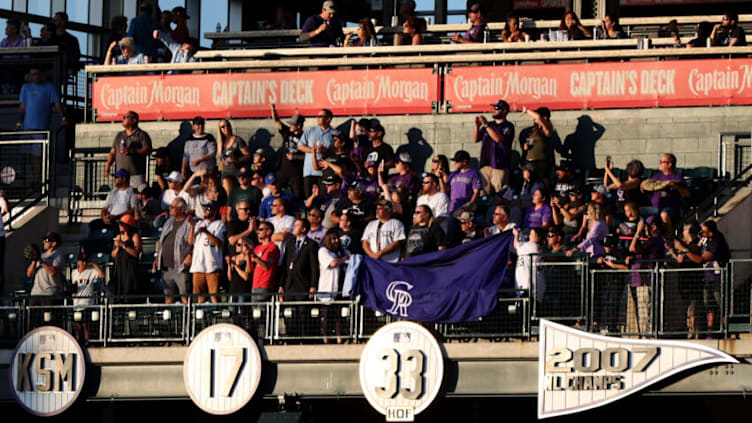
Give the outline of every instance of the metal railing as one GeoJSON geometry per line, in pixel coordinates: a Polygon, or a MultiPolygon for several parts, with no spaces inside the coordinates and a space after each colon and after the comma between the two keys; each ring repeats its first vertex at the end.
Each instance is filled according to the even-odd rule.
{"type": "MultiPolygon", "coordinates": [[[[481,339],[496,341],[512,338],[530,339],[538,334],[538,319],[545,318],[577,326],[583,330],[616,336],[685,338],[726,337],[743,332],[752,332],[751,278],[752,259],[731,259],[727,266],[703,268],[676,268],[669,264],[653,264],[639,269],[617,270],[596,268],[592,264],[578,260],[567,262],[539,262],[534,269],[548,277],[546,292],[541,299],[534,291],[499,291],[495,309],[476,321],[456,323],[427,323],[441,339],[465,341],[481,339]]],[[[58,326],[74,334],[84,343],[102,345],[189,343],[204,328],[217,323],[232,323],[245,329],[257,339],[267,344],[365,342],[379,327],[400,319],[367,309],[355,298],[340,298],[327,302],[301,294],[275,295],[264,301],[252,294],[231,294],[217,293],[218,302],[197,302],[195,296],[187,296],[185,302],[174,296],[168,305],[163,295],[119,297],[97,296],[84,301],[74,297],[63,298],[18,296],[5,298],[0,303],[0,343],[12,345],[29,330],[44,325],[58,326]]]]}

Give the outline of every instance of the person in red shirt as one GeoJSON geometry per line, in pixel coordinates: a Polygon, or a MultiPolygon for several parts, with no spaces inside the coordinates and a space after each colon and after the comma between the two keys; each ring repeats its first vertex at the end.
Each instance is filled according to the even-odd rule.
{"type": "Polygon", "coordinates": [[[280,257],[280,252],[278,248],[271,238],[274,231],[273,225],[267,221],[259,222],[257,232],[258,244],[254,249],[254,253],[251,257],[255,266],[253,273],[253,282],[252,286],[253,302],[259,302],[268,301],[276,290],[276,284],[277,268],[280,257]]]}

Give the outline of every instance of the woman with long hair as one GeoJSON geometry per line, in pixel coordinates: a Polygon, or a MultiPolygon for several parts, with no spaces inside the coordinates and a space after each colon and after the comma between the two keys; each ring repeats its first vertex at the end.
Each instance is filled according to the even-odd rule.
{"type": "Polygon", "coordinates": [[[344,46],[362,47],[367,46],[377,46],[376,32],[372,21],[368,18],[362,18],[359,22],[359,26],[356,33],[348,33],[344,41],[344,46]],[[353,35],[357,35],[357,41],[352,41],[351,39],[353,35]]]}
{"type": "Polygon", "coordinates": [[[240,137],[234,134],[231,123],[226,119],[220,119],[218,125],[218,129],[221,148],[221,155],[222,175],[231,175],[236,176],[240,168],[245,164],[250,162],[252,157],[251,153],[245,141],[240,137]]]}
{"type": "Polygon", "coordinates": [[[132,215],[126,214],[118,222],[119,231],[114,239],[114,244],[111,256],[114,260],[114,264],[111,279],[111,285],[114,295],[118,296],[138,294],[138,260],[142,250],[142,243],[141,238],[136,229],[136,223],[135,219],[132,215]]]}
{"type": "MultiPolygon", "coordinates": [[[[350,253],[340,243],[340,229],[335,227],[328,230],[324,236],[322,243],[318,253],[319,269],[319,278],[316,299],[325,304],[331,304],[339,295],[345,271],[345,262],[349,259],[350,253]]],[[[328,339],[331,323],[328,318],[331,309],[332,315],[335,319],[335,330],[338,345],[342,343],[341,334],[341,323],[340,319],[336,318],[336,307],[325,305],[322,311],[322,334],[324,343],[329,343],[328,339]]]]}
{"type": "Polygon", "coordinates": [[[569,11],[563,15],[560,22],[559,29],[568,32],[568,40],[582,40],[592,37],[592,32],[583,26],[577,16],[574,12],[569,11]]]}

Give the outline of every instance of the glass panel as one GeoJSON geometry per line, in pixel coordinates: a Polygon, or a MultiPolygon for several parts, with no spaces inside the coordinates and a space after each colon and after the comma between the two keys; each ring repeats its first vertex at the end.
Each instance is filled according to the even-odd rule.
{"type": "Polygon", "coordinates": [[[81,55],[88,55],[88,44],[87,33],[78,31],[68,30],[67,31],[78,39],[79,47],[81,55]]]}
{"type": "MultiPolygon", "coordinates": [[[[12,7],[12,0],[0,0],[0,9],[10,10],[12,7]]],[[[2,21],[4,25],[4,18],[2,21]]]]}
{"type": "Polygon", "coordinates": [[[103,0],[90,0],[89,20],[89,24],[97,26],[102,26],[103,22],[103,0]]]}
{"type": "Polygon", "coordinates": [[[434,11],[435,9],[435,0],[416,0],[416,11],[434,11]]]}
{"type": "Polygon", "coordinates": [[[28,23],[33,40],[34,38],[34,43],[36,43],[41,37],[41,30],[43,26],[42,24],[32,23],[28,23]]]}
{"type": "Polygon", "coordinates": [[[185,7],[185,0],[159,0],[159,6],[162,11],[167,10],[171,10],[175,7],[185,7]]]}
{"type": "Polygon", "coordinates": [[[203,37],[203,34],[209,32],[216,32],[217,28],[217,24],[218,22],[223,30],[228,23],[228,0],[220,0],[222,1],[202,2],[201,7],[200,36],[200,46],[209,48],[211,47],[212,41],[203,37]]]}
{"type": "Polygon", "coordinates": [[[464,0],[448,0],[448,10],[465,10],[467,6],[467,2],[464,0]]]}
{"type": "Polygon", "coordinates": [[[123,16],[127,16],[129,23],[136,15],[137,17],[137,4],[136,0],[124,0],[123,12],[123,16]]]}
{"type": "Polygon", "coordinates": [[[459,24],[468,23],[467,19],[465,15],[448,15],[447,18],[447,24],[459,24]]]}
{"type": "Polygon", "coordinates": [[[66,0],[66,12],[71,22],[88,23],[88,0],[66,0]]]}
{"type": "Polygon", "coordinates": [[[50,8],[51,4],[50,0],[28,0],[27,10],[29,14],[45,16],[50,16],[50,8]]]}

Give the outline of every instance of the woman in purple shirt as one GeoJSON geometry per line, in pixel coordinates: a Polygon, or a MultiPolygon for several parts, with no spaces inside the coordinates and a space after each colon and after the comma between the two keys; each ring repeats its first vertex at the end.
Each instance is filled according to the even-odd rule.
{"type": "Polygon", "coordinates": [[[553,219],[551,207],[546,203],[546,196],[542,189],[539,188],[534,191],[532,198],[533,205],[526,209],[523,227],[526,228],[538,228],[547,229],[551,226],[553,219]]]}

